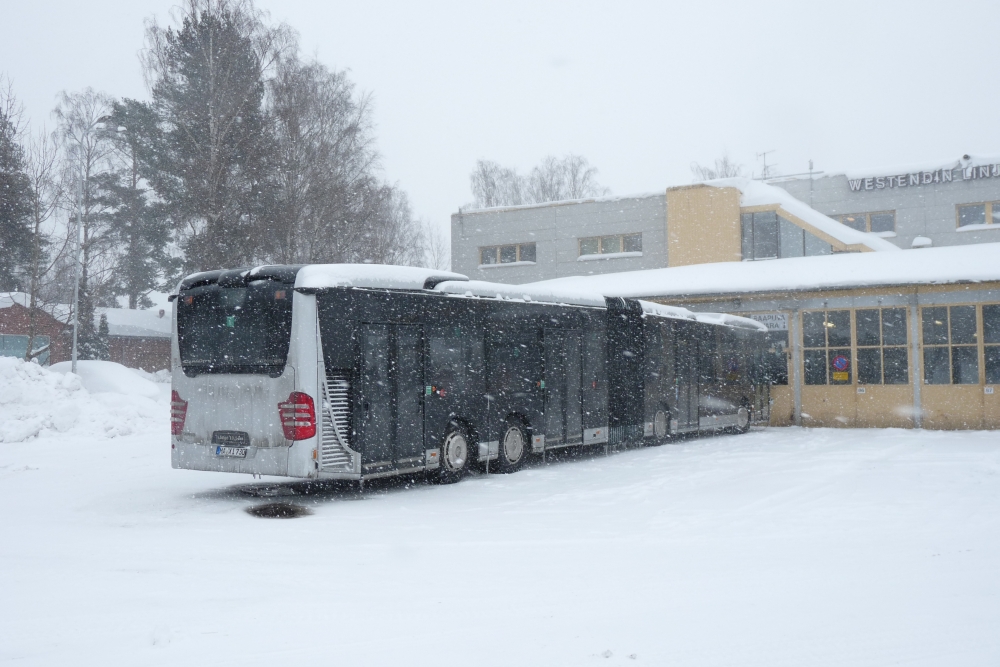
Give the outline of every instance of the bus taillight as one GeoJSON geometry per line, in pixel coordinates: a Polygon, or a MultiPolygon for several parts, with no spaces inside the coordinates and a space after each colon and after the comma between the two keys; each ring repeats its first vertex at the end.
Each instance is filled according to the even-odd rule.
{"type": "Polygon", "coordinates": [[[187,401],[182,400],[177,391],[173,389],[171,399],[171,431],[172,435],[179,435],[182,433],[186,418],[187,405],[187,401]]]}
{"type": "Polygon", "coordinates": [[[310,396],[302,392],[292,392],[289,396],[287,401],[278,404],[279,414],[285,438],[289,440],[301,440],[313,437],[316,433],[316,416],[314,402],[310,396]]]}

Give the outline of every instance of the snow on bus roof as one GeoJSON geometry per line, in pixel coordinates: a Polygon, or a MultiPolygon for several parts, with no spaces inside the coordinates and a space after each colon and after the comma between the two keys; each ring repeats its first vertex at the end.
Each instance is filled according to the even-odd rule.
{"type": "Polygon", "coordinates": [[[453,295],[486,298],[498,298],[531,302],[599,307],[604,308],[606,304],[603,296],[597,292],[553,287],[545,287],[527,288],[517,285],[471,280],[472,281],[455,282],[449,281],[438,284],[434,289],[440,292],[453,295]]]}
{"type": "Polygon", "coordinates": [[[606,295],[634,298],[797,291],[905,285],[946,284],[1000,281],[1000,242],[970,245],[904,250],[897,253],[846,253],[823,256],[781,259],[751,262],[725,262],[577,277],[560,278],[523,285],[525,289],[546,286],[554,288],[590,290],[606,295]]]}
{"type": "Polygon", "coordinates": [[[730,187],[738,189],[741,193],[741,207],[748,207],[770,205],[777,205],[787,212],[812,226],[816,229],[848,245],[864,245],[873,251],[895,252],[901,250],[897,246],[871,233],[857,231],[823,214],[796,198],[780,187],[744,177],[735,177],[705,181],[704,185],[721,188],[730,187]]]}
{"type": "Polygon", "coordinates": [[[391,289],[423,289],[445,281],[469,281],[465,275],[450,272],[414,267],[373,264],[325,264],[321,265],[308,265],[301,268],[296,277],[295,287],[319,289],[334,287],[361,287],[391,289]]]}

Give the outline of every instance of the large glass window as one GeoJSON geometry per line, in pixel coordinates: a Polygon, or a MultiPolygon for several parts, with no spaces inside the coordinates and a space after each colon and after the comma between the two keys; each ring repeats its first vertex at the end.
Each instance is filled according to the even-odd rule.
{"type": "Polygon", "coordinates": [[[480,266],[500,264],[509,264],[521,262],[536,262],[536,252],[535,243],[521,243],[496,246],[480,247],[480,266]]]}
{"type": "MultiPolygon", "coordinates": [[[[29,339],[29,335],[0,334],[0,356],[18,357],[22,359],[26,356],[29,339]]],[[[50,343],[50,337],[36,334],[33,341],[33,357],[36,358],[41,365],[47,365],[51,352],[47,349],[50,343]]]]}
{"type": "Polygon", "coordinates": [[[579,238],[579,256],[604,254],[627,253],[642,253],[642,233],[637,233],[627,234],[609,235],[597,237],[579,238]]]}
{"type": "Polygon", "coordinates": [[[812,311],[803,313],[803,336],[805,385],[840,385],[851,384],[851,348],[852,340],[850,310],[835,310],[833,311],[812,311]]]}
{"type": "Polygon", "coordinates": [[[744,260],[759,260],[831,254],[832,250],[830,245],[772,211],[760,211],[741,214],[741,242],[742,256],[744,260]]]}
{"type": "Polygon", "coordinates": [[[977,327],[977,310],[975,305],[926,307],[922,309],[922,329],[924,352],[924,384],[975,384],[979,383],[977,327]]]}
{"type": "Polygon", "coordinates": [[[907,384],[909,380],[908,375],[908,352],[905,308],[860,309],[855,312],[855,321],[857,348],[857,375],[859,384],[907,384]]]}
{"type": "Polygon", "coordinates": [[[983,326],[984,360],[986,379],[986,384],[1000,384],[1000,305],[994,304],[982,306],[983,326]]]}

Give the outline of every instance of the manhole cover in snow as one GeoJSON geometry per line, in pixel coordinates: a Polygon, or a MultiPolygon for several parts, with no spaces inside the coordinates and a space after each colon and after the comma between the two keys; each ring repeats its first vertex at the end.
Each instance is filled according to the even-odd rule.
{"type": "Polygon", "coordinates": [[[247,508],[246,511],[251,515],[260,518],[295,518],[311,514],[310,510],[302,506],[289,503],[268,503],[270,504],[259,505],[247,508]]]}

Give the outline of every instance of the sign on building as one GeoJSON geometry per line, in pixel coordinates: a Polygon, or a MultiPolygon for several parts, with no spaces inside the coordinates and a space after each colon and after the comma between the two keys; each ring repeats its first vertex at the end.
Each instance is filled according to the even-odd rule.
{"type": "Polygon", "coordinates": [[[788,331],[788,317],[787,313],[753,313],[746,316],[765,325],[769,331],[788,331]]]}

